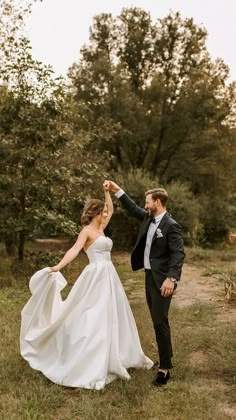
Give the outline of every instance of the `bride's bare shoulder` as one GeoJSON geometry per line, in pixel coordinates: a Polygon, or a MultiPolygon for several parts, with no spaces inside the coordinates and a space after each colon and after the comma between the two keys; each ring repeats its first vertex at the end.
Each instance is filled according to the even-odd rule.
{"type": "Polygon", "coordinates": [[[80,234],[84,235],[88,235],[90,231],[90,230],[89,226],[85,226],[81,229],[80,234]]]}
{"type": "Polygon", "coordinates": [[[89,240],[92,236],[93,238],[93,232],[90,226],[88,225],[86,226],[84,226],[80,232],[80,234],[84,235],[82,236],[87,236],[87,237],[89,240]]]}

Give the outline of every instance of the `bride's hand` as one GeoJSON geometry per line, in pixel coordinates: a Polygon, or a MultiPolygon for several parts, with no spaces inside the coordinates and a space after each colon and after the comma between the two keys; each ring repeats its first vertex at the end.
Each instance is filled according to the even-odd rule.
{"type": "Polygon", "coordinates": [[[106,182],[108,185],[109,191],[111,191],[115,193],[119,191],[121,189],[119,185],[112,181],[107,180],[103,183],[105,184],[106,182]]]}
{"type": "Polygon", "coordinates": [[[59,266],[57,265],[53,267],[49,267],[50,272],[56,272],[60,271],[59,266]]]}
{"type": "Polygon", "coordinates": [[[104,181],[103,185],[104,191],[109,191],[110,185],[109,181],[104,181]]]}

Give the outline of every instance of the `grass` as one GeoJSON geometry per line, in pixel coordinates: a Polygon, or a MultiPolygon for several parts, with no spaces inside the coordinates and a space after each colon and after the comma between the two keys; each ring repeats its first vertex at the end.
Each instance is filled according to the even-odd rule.
{"type": "Polygon", "coordinates": [[[229,265],[232,268],[236,269],[236,244],[228,245],[224,244],[219,247],[215,249],[203,248],[198,247],[188,248],[187,249],[186,261],[192,263],[199,265],[200,264],[203,266],[216,266],[220,269],[228,269],[229,265]]]}
{"type": "MultiPolygon", "coordinates": [[[[21,282],[13,287],[0,289],[0,413],[1,420],[109,420],[117,419],[130,420],[217,420],[236,419],[236,326],[230,322],[219,322],[219,309],[213,303],[205,304],[198,303],[182,308],[172,304],[170,316],[174,351],[175,353],[172,379],[164,389],[156,389],[150,384],[156,372],[139,370],[133,372],[131,381],[116,380],[101,391],[63,388],[50,382],[40,373],[31,369],[19,354],[19,341],[20,313],[30,294],[25,284],[21,282]]],[[[156,360],[156,348],[153,330],[144,296],[143,272],[132,273],[125,254],[114,254],[114,262],[122,280],[135,316],[143,348],[148,356],[156,360]]],[[[67,292],[86,262],[83,257],[66,268],[65,275],[70,280],[67,292]]],[[[218,254],[215,260],[212,252],[210,264],[217,262],[218,254]]]]}

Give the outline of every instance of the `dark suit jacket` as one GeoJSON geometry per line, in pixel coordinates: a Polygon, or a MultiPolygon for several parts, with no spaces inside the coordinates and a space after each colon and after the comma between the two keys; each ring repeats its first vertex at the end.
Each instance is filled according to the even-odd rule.
{"type": "MultiPolygon", "coordinates": [[[[168,277],[174,278],[178,281],[180,279],[183,262],[185,257],[183,239],[180,226],[167,212],[161,220],[157,228],[160,234],[154,234],[150,251],[150,265],[156,283],[160,286],[164,280],[168,277]]],[[[137,206],[135,202],[125,193],[119,198],[124,207],[128,210],[130,214],[144,222],[141,225],[135,245],[131,255],[131,266],[134,271],[144,268],[144,252],[148,228],[151,222],[151,218],[146,210],[137,206]]]]}

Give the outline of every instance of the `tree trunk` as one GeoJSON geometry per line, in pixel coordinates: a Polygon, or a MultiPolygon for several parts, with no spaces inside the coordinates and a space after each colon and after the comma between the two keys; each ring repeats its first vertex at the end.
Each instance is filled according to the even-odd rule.
{"type": "Polygon", "coordinates": [[[23,261],[24,257],[24,250],[25,240],[25,236],[24,232],[20,232],[19,237],[18,255],[20,261],[23,261]]]}
{"type": "Polygon", "coordinates": [[[146,170],[151,172],[151,171],[155,173],[156,171],[155,164],[156,166],[156,161],[158,161],[159,155],[161,151],[163,140],[165,133],[165,127],[162,127],[158,138],[155,138],[151,141],[145,157],[144,160],[143,166],[146,170]]]}
{"type": "Polygon", "coordinates": [[[130,161],[128,148],[124,141],[122,141],[120,140],[119,144],[118,144],[121,161],[121,166],[122,168],[127,170],[131,168],[132,166],[131,162],[130,161]]]}
{"type": "Polygon", "coordinates": [[[160,131],[158,137],[152,138],[149,145],[148,149],[144,158],[143,166],[146,170],[151,171],[152,171],[154,166],[155,166],[155,161],[158,160],[158,156],[161,151],[162,147],[162,145],[166,130],[166,115],[167,109],[166,100],[165,98],[162,105],[161,120],[161,124],[160,131]]]}
{"type": "Polygon", "coordinates": [[[16,241],[14,237],[14,236],[9,235],[4,237],[4,241],[6,250],[8,256],[12,256],[12,257],[16,256],[17,252],[16,241]]]}

